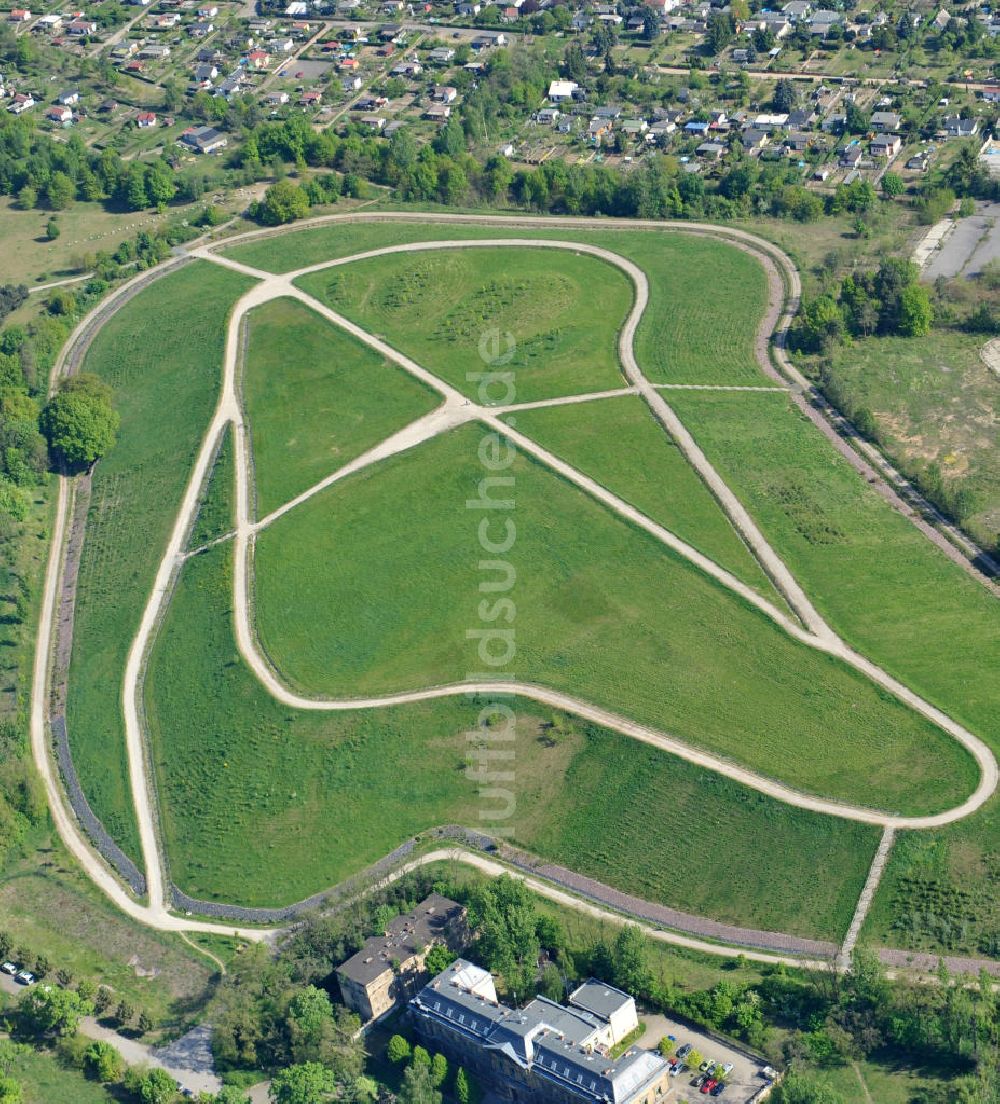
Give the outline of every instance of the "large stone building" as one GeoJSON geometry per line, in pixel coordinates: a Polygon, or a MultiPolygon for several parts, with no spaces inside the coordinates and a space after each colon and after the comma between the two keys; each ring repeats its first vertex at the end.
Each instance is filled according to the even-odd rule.
{"type": "Polygon", "coordinates": [[[498,1002],[492,976],[461,958],[422,989],[408,1004],[416,1030],[430,1047],[443,1052],[459,1064],[474,1071],[489,1089],[505,1100],[563,1104],[658,1104],[670,1095],[669,1063],[657,1053],[633,1047],[616,1059],[610,1058],[610,1048],[638,1024],[633,997],[604,984],[590,980],[573,992],[567,1007],[540,996],[518,1011],[498,1002]]]}
{"type": "Polygon", "coordinates": [[[336,972],[344,1003],[359,1014],[365,1022],[378,1018],[412,995],[426,979],[424,964],[428,952],[436,944],[446,945],[453,951],[460,951],[467,941],[466,908],[439,894],[432,894],[411,912],[394,918],[383,935],[370,937],[358,953],[343,963],[336,972]]]}

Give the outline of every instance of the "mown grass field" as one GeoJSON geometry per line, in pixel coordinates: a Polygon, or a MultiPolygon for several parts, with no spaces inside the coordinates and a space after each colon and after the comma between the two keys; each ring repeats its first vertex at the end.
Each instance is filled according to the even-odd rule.
{"type": "Polygon", "coordinates": [[[219,390],[226,318],[234,301],[251,284],[245,277],[200,260],[168,274],[134,297],[102,327],[87,355],[84,368],[110,383],[122,422],[116,447],[96,468],[78,585],[67,709],[68,729],[76,767],[90,804],[122,847],[136,857],[139,849],[128,787],[120,700],[125,658],[219,390]]]}
{"type": "MultiPolygon", "coordinates": [[[[995,660],[1000,646],[1000,607],[984,588],[936,550],[913,525],[894,511],[836,454],[818,432],[788,404],[772,401],[775,396],[674,394],[671,401],[709,457],[759,521],[765,533],[833,625],[851,643],[1000,750],[1000,687],[995,660]]],[[[1000,932],[1000,803],[994,798],[981,812],[946,829],[899,840],[865,929],[873,940],[928,949],[988,947],[1000,932]]]]}
{"type": "Polygon", "coordinates": [[[243,376],[244,400],[252,438],[258,516],[264,516],[440,403],[440,396],[296,300],[284,297],[259,306],[249,315],[249,337],[243,376]]]}
{"type": "MultiPolygon", "coordinates": [[[[172,878],[194,895],[253,904],[285,904],[334,883],[368,865],[411,835],[438,824],[458,822],[489,831],[476,781],[466,773],[468,753],[485,742],[476,725],[481,703],[454,698],[391,709],[326,714],[290,710],[271,699],[240,661],[232,636],[230,547],[221,546],[187,562],[151,659],[146,698],[172,878]]],[[[877,840],[869,829],[791,809],[612,733],[562,720],[550,729],[551,715],[534,704],[516,699],[514,842],[618,886],[695,912],[708,911],[724,919],[819,937],[839,938],[849,918],[877,840]],[[698,865],[698,877],[677,877],[679,858],[698,865]],[[746,879],[769,886],[767,893],[748,893],[746,879]],[[613,821],[587,811],[618,806],[613,821]]]]}
{"type": "MultiPolygon", "coordinates": [[[[517,543],[506,556],[516,572],[516,659],[497,673],[552,686],[597,702],[811,792],[909,812],[945,808],[971,791],[976,777],[971,759],[950,739],[837,661],[795,642],[774,624],[661,545],[525,457],[508,469],[517,486],[504,492],[516,502],[517,543]]],[[[467,630],[489,626],[477,611],[481,582],[497,578],[481,570],[477,529],[482,511],[469,509],[484,471],[476,455],[483,430],[469,425],[359,474],[286,514],[258,536],[256,562],[256,620],[263,648],[289,682],[311,694],[351,697],[457,681],[486,666],[467,630]]]]}
{"type": "Polygon", "coordinates": [[[489,370],[480,350],[496,346],[504,356],[502,371],[513,375],[510,395],[501,386],[490,397],[492,401],[529,401],[567,394],[603,390],[625,385],[618,360],[617,334],[632,304],[632,283],[621,271],[594,257],[547,249],[487,248],[431,251],[374,258],[302,278],[299,285],[331,307],[378,336],[472,398],[479,396],[480,384],[469,375],[489,370]]]}
{"type": "MultiPolygon", "coordinates": [[[[755,259],[723,242],[674,231],[582,229],[567,227],[551,229],[530,228],[530,237],[588,242],[613,250],[634,261],[646,272],[650,287],[650,305],[636,335],[636,351],[645,372],[656,382],[737,383],[759,384],[766,381],[755,362],[754,333],[767,302],[766,277],[755,259]]],[[[224,252],[230,256],[269,271],[285,271],[402,242],[517,237],[525,236],[524,228],[462,224],[370,223],[332,225],[295,231],[262,241],[234,246],[224,252]]],[[[320,273],[302,280],[302,286],[321,293],[331,274],[320,273]]]]}
{"type": "Polygon", "coordinates": [[[582,404],[523,411],[505,418],[528,436],[657,521],[779,605],[783,601],[703,482],[639,396],[624,396],[582,404]]]}

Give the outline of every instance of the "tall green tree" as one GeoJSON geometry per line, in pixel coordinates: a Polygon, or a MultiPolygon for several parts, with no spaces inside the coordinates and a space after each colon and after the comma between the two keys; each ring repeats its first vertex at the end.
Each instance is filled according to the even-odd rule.
{"type": "Polygon", "coordinates": [[[44,408],[40,421],[40,427],[55,458],[70,468],[79,468],[92,464],[106,454],[114,444],[120,421],[118,413],[112,408],[110,388],[95,377],[81,375],[64,380],[59,391],[44,408]]]}
{"type": "Polygon", "coordinates": [[[271,1081],[270,1098],[273,1104],[321,1104],[332,1099],[337,1087],[333,1073],[315,1061],[292,1066],[278,1072],[271,1081]]]}

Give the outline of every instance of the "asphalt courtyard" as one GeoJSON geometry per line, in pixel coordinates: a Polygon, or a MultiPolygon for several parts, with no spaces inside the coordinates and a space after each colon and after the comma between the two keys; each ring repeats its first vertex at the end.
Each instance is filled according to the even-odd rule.
{"type": "Polygon", "coordinates": [[[721,1100],[728,1104],[746,1104],[768,1083],[761,1077],[762,1063],[748,1058],[745,1054],[671,1018],[659,1014],[639,1016],[641,1021],[646,1024],[646,1031],[636,1045],[653,1050],[665,1036],[671,1038],[671,1055],[683,1044],[689,1044],[706,1059],[721,1065],[732,1064],[733,1068],[726,1080],[726,1090],[720,1097],[714,1098],[701,1093],[699,1089],[691,1084],[696,1074],[696,1070],[689,1070],[671,1079],[674,1086],[675,1100],[689,1104],[715,1099],[721,1100]]]}

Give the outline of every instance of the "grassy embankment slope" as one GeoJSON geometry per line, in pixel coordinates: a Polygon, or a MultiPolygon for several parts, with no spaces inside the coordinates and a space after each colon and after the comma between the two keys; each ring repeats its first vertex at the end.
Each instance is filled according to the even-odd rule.
{"type": "MultiPolygon", "coordinates": [[[[833,451],[817,431],[788,404],[775,403],[772,396],[692,395],[674,396],[674,404],[708,455],[758,519],[764,531],[831,622],[854,645],[1000,750],[1000,684],[995,663],[1000,643],[1000,610],[994,597],[940,553],[905,519],[896,513],[833,451]]],[[[995,797],[981,812],[946,829],[899,837],[866,928],[871,939],[924,949],[949,949],[966,953],[1000,953],[1000,894],[997,865],[1000,848],[1000,804],[995,797]]]]}
{"type": "Polygon", "coordinates": [[[102,327],[87,355],[83,368],[111,384],[122,423],[116,448],[96,467],[77,595],[67,711],[68,730],[77,771],[94,811],[127,852],[137,857],[138,841],[128,788],[120,697],[125,660],[198,449],[215,404],[220,382],[226,318],[237,297],[252,284],[244,277],[205,262],[195,262],[161,278],[130,301],[102,327]]]}
{"type": "MultiPolygon", "coordinates": [[[[943,808],[965,796],[975,784],[974,764],[958,744],[844,665],[791,639],[783,630],[660,544],[529,459],[520,456],[509,470],[515,481],[517,542],[507,557],[516,569],[516,676],[584,697],[810,792],[906,812],[943,808]]],[[[258,536],[255,569],[257,627],[266,653],[291,684],[311,694],[348,697],[412,689],[460,680],[483,665],[466,631],[475,621],[481,573],[476,531],[480,512],[467,509],[483,471],[476,455],[482,431],[469,425],[347,479],[286,514],[258,536]],[[316,564],[336,562],[336,570],[317,571],[316,564]]]]}
{"type": "MultiPolygon", "coordinates": [[[[319,890],[368,865],[411,835],[437,824],[457,822],[490,829],[477,781],[466,773],[468,752],[484,742],[476,727],[480,703],[453,699],[382,710],[332,713],[298,712],[273,701],[240,661],[232,638],[230,548],[224,544],[186,564],[151,660],[146,699],[173,878],[190,893],[251,904],[278,905],[319,890]]],[[[871,829],[798,811],[615,734],[566,720],[549,729],[553,715],[530,702],[516,702],[514,841],[555,861],[667,904],[757,926],[838,939],[847,925],[878,835],[871,829]],[[699,878],[676,877],[678,855],[697,856],[699,878]]]]}
{"type": "Polygon", "coordinates": [[[441,398],[414,378],[294,299],[277,299],[255,309],[249,317],[250,331],[243,377],[244,402],[251,432],[258,516],[264,516],[393,433],[438,405],[441,398]]]}

